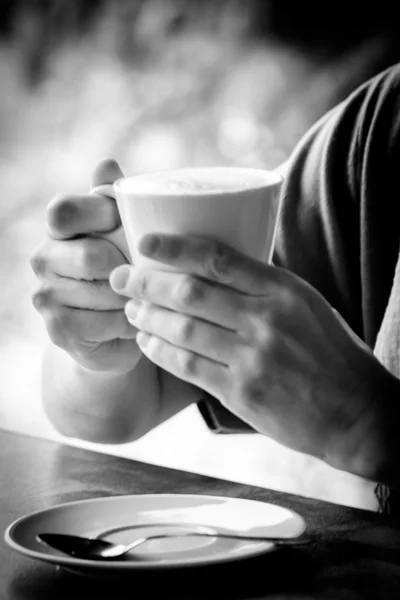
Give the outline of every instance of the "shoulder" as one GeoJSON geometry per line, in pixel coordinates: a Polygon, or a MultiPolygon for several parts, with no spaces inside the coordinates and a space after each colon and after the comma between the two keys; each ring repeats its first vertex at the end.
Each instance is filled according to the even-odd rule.
{"type": "MultiPolygon", "coordinates": [[[[378,94],[379,96],[384,97],[400,91],[400,63],[396,63],[370,79],[358,89],[367,91],[367,96],[378,94]]],[[[355,93],[357,95],[357,89],[355,93]]]]}
{"type": "Polygon", "coordinates": [[[376,75],[361,85],[355,90],[343,101],[328,112],[311,128],[298,145],[306,145],[310,140],[314,139],[319,132],[323,132],[323,137],[330,137],[335,133],[338,126],[345,124],[348,133],[353,133],[359,124],[374,125],[374,118],[383,110],[390,112],[394,118],[400,117],[398,109],[400,105],[400,63],[397,63],[376,75]]]}
{"type": "Polygon", "coordinates": [[[366,157],[369,163],[372,157],[374,167],[380,163],[377,154],[386,160],[398,155],[400,148],[400,63],[392,66],[362,84],[343,101],[333,108],[312,126],[299,142],[288,162],[288,172],[293,179],[298,181],[298,185],[304,186],[305,190],[315,187],[315,180],[321,177],[346,180],[348,189],[357,195],[356,190],[361,183],[362,171],[366,157]]]}

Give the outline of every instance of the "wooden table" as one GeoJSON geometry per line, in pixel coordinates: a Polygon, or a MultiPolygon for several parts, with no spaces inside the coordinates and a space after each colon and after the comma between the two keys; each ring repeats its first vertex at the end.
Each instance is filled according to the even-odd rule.
{"type": "Polygon", "coordinates": [[[68,501],[121,494],[164,493],[197,493],[245,498],[279,504],[294,510],[304,517],[313,540],[311,544],[300,548],[284,549],[258,557],[225,564],[160,571],[135,572],[122,582],[108,581],[75,575],[56,566],[24,557],[1,543],[0,552],[0,600],[55,600],[148,598],[187,599],[240,598],[253,599],[270,598],[373,599],[400,599],[400,522],[377,514],[278,492],[197,475],[88,451],[23,435],[0,430],[0,521],[2,532],[14,520],[28,513],[68,501]]]}

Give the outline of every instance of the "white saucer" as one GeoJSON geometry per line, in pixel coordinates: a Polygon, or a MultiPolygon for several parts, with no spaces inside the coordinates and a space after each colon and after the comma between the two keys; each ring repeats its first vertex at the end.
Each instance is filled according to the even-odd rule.
{"type": "Polygon", "coordinates": [[[13,549],[29,557],[56,564],[78,572],[111,571],[123,572],[139,569],[181,567],[225,562],[258,555],[276,549],[272,543],[266,542],[216,538],[184,537],[149,541],[138,547],[120,561],[100,562],[69,557],[37,541],[36,536],[40,533],[63,533],[91,537],[100,537],[118,543],[127,543],[150,532],[169,530],[168,523],[183,524],[185,531],[190,524],[201,525],[221,531],[225,529],[249,536],[273,535],[291,538],[297,537],[305,531],[305,523],[301,516],[283,507],[251,500],[204,495],[156,494],[152,495],[129,495],[106,497],[66,503],[27,515],[12,523],[5,532],[5,541],[13,549]]]}

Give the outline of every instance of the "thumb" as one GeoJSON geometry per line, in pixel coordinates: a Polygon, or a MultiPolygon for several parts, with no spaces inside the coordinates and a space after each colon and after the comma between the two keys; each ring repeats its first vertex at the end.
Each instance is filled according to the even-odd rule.
{"type": "Polygon", "coordinates": [[[91,189],[101,185],[112,184],[117,178],[123,177],[123,173],[118,163],[114,159],[106,158],[99,162],[95,168],[92,174],[91,181],[91,189]]]}
{"type": "MultiPolygon", "coordinates": [[[[114,191],[112,185],[114,181],[124,176],[119,164],[113,159],[106,158],[100,161],[93,171],[91,179],[91,194],[103,196],[107,196],[115,199],[114,191]]],[[[101,236],[109,241],[120,250],[128,262],[130,261],[130,254],[124,232],[121,226],[121,222],[119,222],[119,227],[101,236]]]]}

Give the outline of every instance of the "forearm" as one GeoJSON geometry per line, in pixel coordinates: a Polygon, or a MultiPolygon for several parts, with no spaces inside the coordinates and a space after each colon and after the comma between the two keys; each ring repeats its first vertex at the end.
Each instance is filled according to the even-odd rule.
{"type": "Polygon", "coordinates": [[[51,344],[45,351],[43,363],[42,384],[43,404],[48,417],[54,426],[64,435],[101,443],[124,443],[138,438],[158,424],[159,416],[160,393],[157,369],[152,363],[142,356],[132,370],[124,374],[117,374],[91,371],[79,366],[66,352],[51,344]]]}

